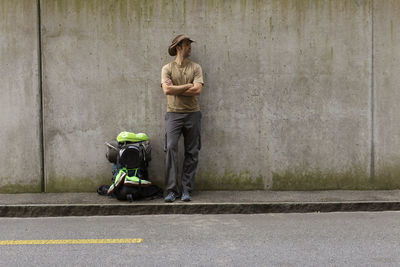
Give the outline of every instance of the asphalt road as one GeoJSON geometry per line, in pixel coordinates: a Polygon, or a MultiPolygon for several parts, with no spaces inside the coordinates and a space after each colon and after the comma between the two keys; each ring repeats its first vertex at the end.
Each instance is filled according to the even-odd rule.
{"type": "Polygon", "coordinates": [[[400,212],[356,212],[350,213],[269,214],[253,215],[173,215],[139,216],[85,217],[32,218],[0,218],[0,241],[11,240],[48,240],[117,239],[121,238],[142,239],[142,243],[112,244],[82,244],[0,245],[0,266],[104,266],[108,265],[127,266],[400,266],[400,212]]]}

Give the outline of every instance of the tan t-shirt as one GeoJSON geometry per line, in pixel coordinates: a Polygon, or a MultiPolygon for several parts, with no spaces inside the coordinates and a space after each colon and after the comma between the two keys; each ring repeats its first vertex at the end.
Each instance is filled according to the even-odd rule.
{"type": "MultiPolygon", "coordinates": [[[[172,80],[173,85],[181,85],[191,83],[199,83],[203,84],[202,70],[200,65],[191,61],[188,61],[181,65],[173,61],[164,66],[163,66],[161,74],[161,84],[165,82],[168,78],[172,80]]],[[[181,113],[188,112],[195,112],[200,110],[197,96],[170,95],[167,95],[167,112],[177,112],[181,113]]]]}

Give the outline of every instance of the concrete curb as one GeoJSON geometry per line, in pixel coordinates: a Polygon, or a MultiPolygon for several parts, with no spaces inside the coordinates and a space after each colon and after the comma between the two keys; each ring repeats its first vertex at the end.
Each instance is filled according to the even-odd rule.
{"type": "Polygon", "coordinates": [[[0,217],[48,217],[71,216],[100,216],[123,215],[141,215],[164,214],[249,214],[272,213],[296,213],[319,212],[339,212],[372,211],[395,211],[400,210],[400,201],[358,201],[356,202],[291,202],[269,203],[176,203],[168,204],[164,203],[152,204],[52,204],[5,205],[0,205],[0,217]]]}

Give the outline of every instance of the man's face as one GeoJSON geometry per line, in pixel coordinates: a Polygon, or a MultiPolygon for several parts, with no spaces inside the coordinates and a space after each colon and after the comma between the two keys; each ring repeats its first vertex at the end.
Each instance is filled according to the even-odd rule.
{"type": "Polygon", "coordinates": [[[188,40],[186,39],[182,41],[181,50],[182,55],[184,58],[188,58],[190,56],[191,52],[191,42],[188,40]]]}

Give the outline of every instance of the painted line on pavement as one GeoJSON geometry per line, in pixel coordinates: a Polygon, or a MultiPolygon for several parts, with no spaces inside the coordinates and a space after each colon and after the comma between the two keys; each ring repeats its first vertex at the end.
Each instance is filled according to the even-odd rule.
{"type": "Polygon", "coordinates": [[[143,239],[138,238],[140,239],[75,239],[53,240],[0,240],[0,245],[42,245],[63,244],[61,245],[70,244],[106,244],[135,243],[142,243],[143,239]]]}

